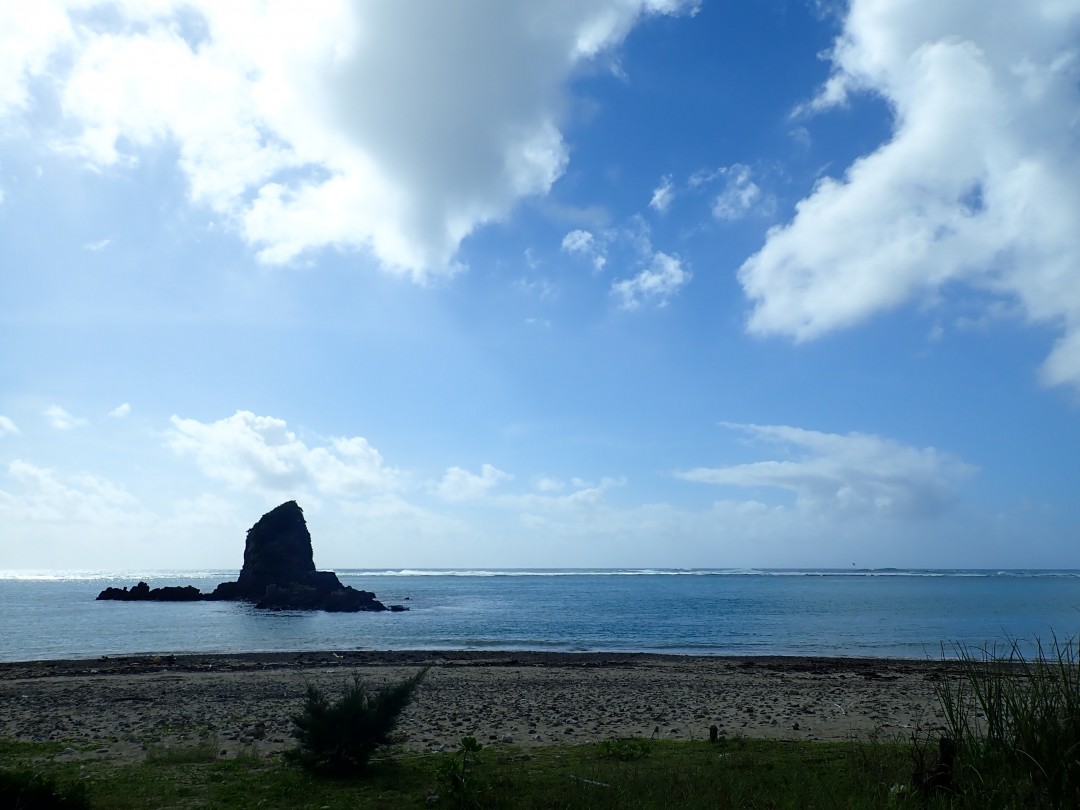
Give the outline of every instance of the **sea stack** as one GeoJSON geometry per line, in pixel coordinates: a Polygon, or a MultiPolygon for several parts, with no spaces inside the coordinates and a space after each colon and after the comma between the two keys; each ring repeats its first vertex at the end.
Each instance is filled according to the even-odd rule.
{"type": "MultiPolygon", "coordinates": [[[[191,601],[204,600],[253,602],[256,608],[282,610],[322,610],[338,612],[382,611],[389,609],[372,593],[343,585],[334,572],[317,571],[314,564],[312,542],[301,507],[294,501],[288,501],[262,516],[247,532],[243,566],[237,581],[220,583],[211,594],[203,594],[193,587],[151,589],[145,582],[131,588],[107,588],[98,595],[98,600],[141,601],[191,601]]],[[[396,611],[406,610],[395,604],[390,609],[396,611]]]]}
{"type": "Polygon", "coordinates": [[[289,501],[266,513],[247,531],[243,566],[236,584],[247,598],[260,598],[270,586],[289,587],[307,584],[316,572],[311,537],[302,510],[296,501],[289,501]]]}

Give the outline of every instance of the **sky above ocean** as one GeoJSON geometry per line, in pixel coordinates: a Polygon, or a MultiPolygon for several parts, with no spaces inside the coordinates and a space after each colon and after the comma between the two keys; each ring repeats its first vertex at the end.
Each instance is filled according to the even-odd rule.
{"type": "Polygon", "coordinates": [[[320,567],[1080,567],[1080,429],[1080,0],[754,0],[586,0],[270,3],[248,0],[0,0],[0,569],[240,567],[245,530],[274,505],[295,498],[305,510],[320,567]]]}

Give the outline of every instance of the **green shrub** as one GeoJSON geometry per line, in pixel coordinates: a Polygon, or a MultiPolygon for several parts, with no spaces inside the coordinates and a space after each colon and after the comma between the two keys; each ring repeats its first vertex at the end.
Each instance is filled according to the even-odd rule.
{"type": "Polygon", "coordinates": [[[59,786],[53,778],[26,770],[16,770],[0,769],[0,807],[13,810],[88,810],[90,805],[82,785],[77,785],[69,788],[59,786]]]}
{"type": "Polygon", "coordinates": [[[348,776],[360,773],[366,766],[376,748],[393,743],[392,733],[402,712],[408,705],[429,668],[424,668],[414,676],[371,693],[357,674],[340,699],[332,701],[316,686],[309,684],[302,712],[293,717],[299,746],[285,755],[311,771],[331,776],[348,776]]]}
{"type": "Polygon", "coordinates": [[[477,755],[484,747],[473,736],[464,736],[458,750],[440,762],[436,771],[438,789],[436,793],[430,795],[436,800],[446,799],[453,807],[467,809],[483,807],[482,796],[488,789],[486,783],[475,774],[475,766],[481,763],[477,755]]]}
{"type": "Polygon", "coordinates": [[[626,762],[639,759],[649,754],[649,742],[643,739],[628,738],[604,740],[598,744],[598,749],[602,758],[618,761],[626,762]]]}
{"type": "Polygon", "coordinates": [[[1051,808],[1080,808],[1080,660],[1073,640],[1061,645],[1055,637],[1051,648],[1045,651],[1039,642],[1033,659],[1025,656],[1016,641],[1011,644],[1006,655],[960,648],[961,678],[941,681],[935,689],[946,718],[947,732],[940,747],[955,751],[955,764],[946,775],[938,764],[936,777],[972,806],[1034,805],[1051,808]]]}

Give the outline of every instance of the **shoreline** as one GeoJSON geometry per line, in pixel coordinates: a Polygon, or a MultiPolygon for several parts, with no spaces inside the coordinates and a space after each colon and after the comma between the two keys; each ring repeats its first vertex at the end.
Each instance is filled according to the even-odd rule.
{"type": "Polygon", "coordinates": [[[568,665],[602,666],[635,662],[727,662],[857,669],[878,666],[949,668],[956,666],[960,660],[949,658],[909,658],[878,656],[698,653],[638,651],[563,651],[524,649],[431,649],[367,650],[302,649],[286,651],[163,653],[129,653],[80,658],[54,658],[0,661],[0,681],[19,673],[46,671],[61,675],[112,673],[134,674],[166,668],[177,671],[199,671],[215,665],[236,670],[277,668],[292,669],[323,665],[396,666],[439,664],[487,666],[521,665],[525,666],[568,665]]]}
{"type": "Polygon", "coordinates": [[[333,698],[355,673],[374,688],[413,675],[422,665],[432,667],[400,724],[406,750],[423,752],[453,749],[464,735],[474,736],[482,743],[527,746],[591,742],[617,738],[708,739],[711,724],[723,735],[798,740],[851,740],[871,737],[908,738],[915,729],[934,730],[942,724],[933,684],[957,672],[956,661],[772,656],[692,656],[649,653],[580,653],[513,651],[416,651],[341,651],[101,657],[90,659],[0,663],[0,738],[67,742],[65,757],[103,757],[131,762],[162,746],[213,744],[225,758],[247,752],[271,756],[293,745],[291,718],[301,707],[308,684],[315,684],[333,698]]]}

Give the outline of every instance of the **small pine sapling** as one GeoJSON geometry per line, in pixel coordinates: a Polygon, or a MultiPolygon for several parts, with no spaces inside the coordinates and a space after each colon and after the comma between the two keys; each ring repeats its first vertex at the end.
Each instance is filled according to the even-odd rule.
{"type": "Polygon", "coordinates": [[[409,704],[429,668],[424,668],[412,677],[371,692],[357,674],[340,699],[333,701],[315,685],[309,684],[302,711],[293,718],[296,728],[297,748],[287,752],[287,758],[314,772],[330,776],[351,776],[362,772],[376,748],[394,743],[393,732],[403,711],[409,704]]]}

